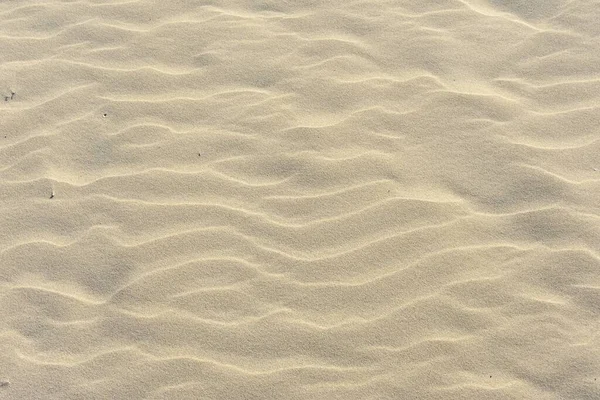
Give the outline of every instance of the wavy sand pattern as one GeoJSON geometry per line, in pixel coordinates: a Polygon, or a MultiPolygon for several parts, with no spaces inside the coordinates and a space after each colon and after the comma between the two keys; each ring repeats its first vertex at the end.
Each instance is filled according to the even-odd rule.
{"type": "Polygon", "coordinates": [[[569,0],[318,1],[314,0],[107,0],[57,1],[11,0],[0,4],[0,399],[600,399],[600,8],[597,1],[569,0]]]}

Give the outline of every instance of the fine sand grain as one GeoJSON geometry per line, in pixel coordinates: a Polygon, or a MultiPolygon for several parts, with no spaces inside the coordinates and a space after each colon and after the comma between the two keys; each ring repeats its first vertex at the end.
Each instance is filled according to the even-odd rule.
{"type": "Polygon", "coordinates": [[[385,0],[355,1],[293,0],[4,0],[0,10],[0,400],[237,400],[600,399],[600,2],[584,0],[385,0]]]}

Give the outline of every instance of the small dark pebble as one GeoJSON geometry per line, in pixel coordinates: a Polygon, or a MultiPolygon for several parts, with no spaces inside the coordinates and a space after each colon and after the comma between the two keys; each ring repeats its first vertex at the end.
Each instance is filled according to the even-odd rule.
{"type": "Polygon", "coordinates": [[[103,117],[107,117],[107,113],[103,113],[103,117]]]}
{"type": "Polygon", "coordinates": [[[9,386],[10,382],[6,381],[0,381],[0,387],[4,387],[9,386]]]}

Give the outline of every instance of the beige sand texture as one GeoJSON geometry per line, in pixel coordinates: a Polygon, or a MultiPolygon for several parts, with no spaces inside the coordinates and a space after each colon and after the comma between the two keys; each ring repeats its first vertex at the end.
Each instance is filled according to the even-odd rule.
{"type": "Polygon", "coordinates": [[[600,399],[600,2],[580,0],[373,0],[367,1],[261,0],[4,0],[0,10],[0,400],[143,399],[159,400],[365,399],[600,399]]]}

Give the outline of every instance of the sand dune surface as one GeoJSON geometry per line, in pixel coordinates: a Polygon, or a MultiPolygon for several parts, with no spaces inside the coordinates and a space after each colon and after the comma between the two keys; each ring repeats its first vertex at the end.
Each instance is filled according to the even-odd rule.
{"type": "Polygon", "coordinates": [[[495,399],[580,400],[600,397],[600,4],[585,0],[441,0],[431,1],[207,0],[13,0],[0,2],[0,400],[146,399],[150,400],[323,399],[495,399]]]}

